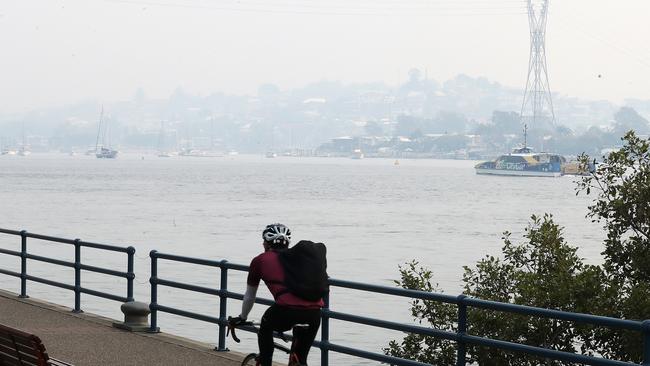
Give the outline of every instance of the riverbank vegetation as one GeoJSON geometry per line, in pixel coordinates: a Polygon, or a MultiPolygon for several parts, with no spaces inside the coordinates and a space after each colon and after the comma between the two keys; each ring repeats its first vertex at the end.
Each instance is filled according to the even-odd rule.
{"type": "MultiPolygon", "coordinates": [[[[586,264],[577,254],[578,247],[566,242],[562,233],[567,229],[555,222],[552,215],[532,216],[522,238],[516,241],[508,231],[504,233],[502,251],[499,256],[488,255],[473,265],[464,267],[463,283],[465,295],[489,300],[626,319],[642,320],[650,318],[650,140],[641,139],[629,131],[622,139],[622,148],[607,155],[591,174],[577,182],[576,194],[595,195],[586,218],[602,223],[607,236],[603,244],[603,265],[586,264]]],[[[563,351],[593,355],[624,361],[640,362],[642,357],[642,339],[639,333],[585,325],[557,320],[531,317],[470,308],[468,312],[468,334],[563,351]]],[[[456,343],[408,333],[402,340],[392,340],[385,350],[386,354],[438,365],[456,365],[456,343]]],[[[413,300],[410,309],[413,319],[421,324],[448,331],[456,331],[457,306],[429,301],[413,300]]],[[[468,362],[483,365],[565,365],[565,362],[544,360],[530,356],[480,347],[467,347],[468,362]]],[[[433,272],[414,261],[399,267],[400,277],[395,284],[407,289],[441,292],[434,280],[433,272]]],[[[579,159],[586,167],[593,158],[583,154],[579,159]]]]}

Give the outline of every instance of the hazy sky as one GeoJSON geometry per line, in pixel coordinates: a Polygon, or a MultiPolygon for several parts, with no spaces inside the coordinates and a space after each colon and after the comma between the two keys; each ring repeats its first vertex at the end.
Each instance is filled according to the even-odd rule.
{"type": "MultiPolygon", "coordinates": [[[[139,86],[151,97],[167,97],[178,85],[190,93],[208,94],[215,91],[238,94],[254,94],[261,83],[274,83],[285,89],[320,80],[338,80],[344,82],[384,81],[393,85],[405,80],[410,67],[425,69],[430,77],[443,81],[460,73],[485,77],[509,86],[524,88],[529,48],[528,21],[523,0],[139,0],[0,0],[0,112],[15,112],[34,107],[56,106],[84,99],[96,99],[109,102],[131,98],[139,86]]],[[[547,39],[548,63],[551,87],[555,92],[587,99],[608,99],[619,102],[626,98],[650,99],[650,0],[551,0],[547,39]]]]}

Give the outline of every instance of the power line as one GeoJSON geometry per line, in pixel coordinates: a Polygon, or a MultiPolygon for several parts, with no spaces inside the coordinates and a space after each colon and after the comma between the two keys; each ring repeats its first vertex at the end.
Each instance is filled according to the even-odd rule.
{"type": "Polygon", "coordinates": [[[598,42],[612,49],[633,59],[643,66],[650,68],[650,58],[646,58],[646,55],[641,55],[634,50],[628,47],[622,46],[620,41],[613,41],[605,39],[605,37],[599,37],[595,32],[587,30],[576,23],[579,21],[579,15],[573,14],[568,21],[560,17],[560,24],[566,28],[577,30],[585,37],[598,42]]]}
{"type": "Polygon", "coordinates": [[[348,9],[322,8],[306,8],[302,5],[302,10],[298,7],[290,9],[269,8],[266,4],[259,4],[254,7],[238,6],[219,6],[173,2],[166,2],[143,0],[103,0],[106,2],[128,4],[143,6],[149,6],[170,7],[194,9],[207,9],[220,11],[265,13],[274,14],[298,14],[321,15],[351,15],[374,16],[476,16],[491,15],[495,16],[502,15],[520,15],[526,13],[513,9],[484,9],[480,12],[468,12],[473,9],[463,8],[455,9],[451,8],[436,12],[430,12],[438,9],[423,9],[405,8],[399,9],[395,8],[391,9],[386,8],[382,9],[360,9],[356,11],[348,9]],[[372,11],[374,10],[383,10],[383,12],[372,11]],[[403,9],[409,11],[404,13],[403,9]]]}

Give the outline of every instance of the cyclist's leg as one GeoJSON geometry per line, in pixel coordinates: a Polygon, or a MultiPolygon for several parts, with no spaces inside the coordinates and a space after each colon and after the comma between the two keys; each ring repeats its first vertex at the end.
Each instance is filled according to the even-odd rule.
{"type": "Polygon", "coordinates": [[[309,325],[309,327],[303,331],[296,332],[297,344],[294,345],[294,350],[296,353],[301,364],[307,365],[307,358],[308,354],[319,328],[321,319],[320,316],[320,309],[311,309],[307,310],[301,310],[299,318],[300,318],[299,323],[304,323],[309,325]]]}
{"type": "Polygon", "coordinates": [[[273,331],[285,331],[291,329],[294,323],[290,316],[287,316],[286,311],[287,309],[277,305],[273,305],[268,308],[262,317],[258,333],[259,359],[261,366],[271,366],[274,348],[273,343],[273,331]]]}

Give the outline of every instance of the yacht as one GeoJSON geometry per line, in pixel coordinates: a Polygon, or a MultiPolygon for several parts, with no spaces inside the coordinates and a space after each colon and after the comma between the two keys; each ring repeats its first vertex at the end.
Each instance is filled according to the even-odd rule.
{"type": "Polygon", "coordinates": [[[31,154],[31,151],[25,146],[21,146],[21,147],[18,152],[18,155],[21,156],[27,156],[31,154]]]}
{"type": "Polygon", "coordinates": [[[98,126],[98,130],[95,148],[95,151],[94,151],[96,158],[107,159],[114,159],[117,157],[118,151],[110,148],[110,142],[106,142],[110,140],[110,135],[108,123],[103,121],[104,110],[102,105],[98,126]]]}
{"type": "Polygon", "coordinates": [[[117,157],[118,151],[108,148],[101,146],[96,152],[95,154],[97,158],[102,158],[113,159],[117,157]]]}

